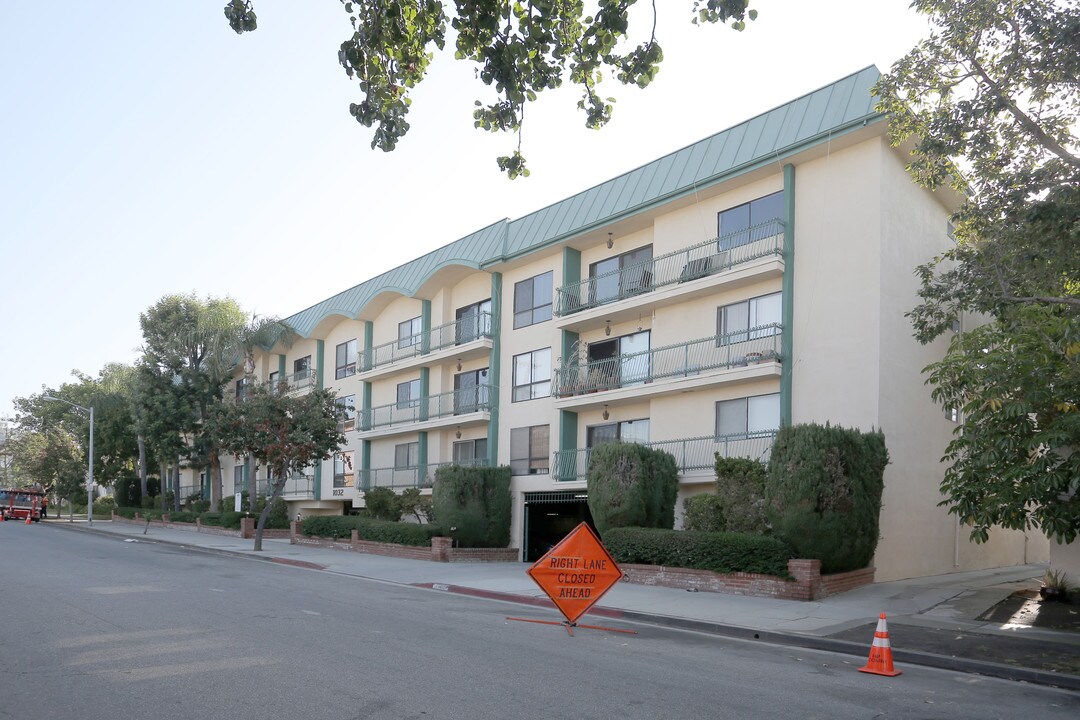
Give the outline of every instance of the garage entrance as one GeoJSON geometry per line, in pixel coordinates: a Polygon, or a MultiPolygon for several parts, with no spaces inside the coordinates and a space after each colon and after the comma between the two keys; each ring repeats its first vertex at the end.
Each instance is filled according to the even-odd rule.
{"type": "Polygon", "coordinates": [[[583,521],[593,527],[593,521],[587,505],[587,496],[585,492],[565,491],[547,491],[524,493],[524,524],[523,555],[524,561],[533,563],[583,521]]]}

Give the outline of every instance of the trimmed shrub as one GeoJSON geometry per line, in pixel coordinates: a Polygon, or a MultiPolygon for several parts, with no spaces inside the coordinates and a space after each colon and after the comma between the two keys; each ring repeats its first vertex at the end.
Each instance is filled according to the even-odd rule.
{"type": "Polygon", "coordinates": [[[365,505],[371,516],[377,519],[388,521],[399,521],[401,516],[401,502],[396,493],[390,487],[377,487],[364,491],[365,505]]]}
{"type": "Polygon", "coordinates": [[[411,515],[415,517],[418,523],[432,523],[435,521],[431,496],[423,496],[418,488],[408,488],[403,491],[399,497],[401,512],[404,515],[411,515]]]}
{"type": "Polygon", "coordinates": [[[503,548],[509,545],[512,500],[510,490],[510,469],[507,465],[493,468],[450,465],[437,468],[432,499],[435,516],[439,523],[460,547],[480,547],[503,548]]]}
{"type": "Polygon", "coordinates": [[[443,534],[441,528],[432,525],[401,522],[392,522],[357,516],[310,516],[303,519],[300,529],[305,536],[337,539],[350,538],[352,530],[357,530],[361,539],[371,541],[424,547],[430,545],[431,538],[443,534]]]}
{"type": "Polygon", "coordinates": [[[122,507],[139,507],[141,504],[141,490],[139,478],[129,476],[116,478],[113,483],[113,490],[117,506],[122,507]]]}
{"type": "Polygon", "coordinates": [[[119,507],[115,509],[116,515],[129,519],[134,519],[136,513],[141,511],[141,509],[132,507],[119,507]]]}
{"type": "Polygon", "coordinates": [[[244,512],[226,511],[221,513],[221,526],[224,528],[237,530],[241,529],[241,519],[249,515],[244,512]]]}
{"type": "Polygon", "coordinates": [[[713,532],[720,532],[725,530],[726,526],[721,499],[717,495],[707,494],[701,494],[685,499],[684,504],[684,529],[690,531],[713,532]]]}
{"type": "MultiPolygon", "coordinates": [[[[174,522],[195,523],[199,515],[189,511],[180,511],[176,512],[169,512],[170,518],[170,522],[174,522]]],[[[162,515],[162,511],[158,510],[154,511],[159,519],[162,515]]],[[[205,523],[204,519],[204,524],[212,524],[210,523],[205,523]]]]}
{"type": "MultiPolygon", "coordinates": [[[[268,529],[289,529],[290,525],[290,521],[287,504],[283,499],[279,497],[272,506],[267,518],[265,528],[268,529]]],[[[266,504],[266,496],[259,496],[256,500],[256,509],[253,515],[257,520],[266,504]]]]}
{"type": "Polygon", "coordinates": [[[654,528],[612,528],[603,535],[604,544],[617,562],[657,565],[707,570],[725,574],[740,572],[760,573],[788,578],[787,560],[792,557],[791,548],[782,541],[774,538],[742,533],[679,531],[654,528]]]}
{"type": "Polygon", "coordinates": [[[590,457],[587,479],[589,509],[596,527],[601,534],[614,527],[658,527],[668,529],[674,526],[674,511],[678,488],[678,471],[674,458],[669,453],[634,443],[610,442],[594,447],[590,457]]]}
{"type": "Polygon", "coordinates": [[[197,496],[192,495],[184,505],[184,509],[197,514],[209,512],[210,500],[194,499],[190,499],[197,496]]]}
{"type": "Polygon", "coordinates": [[[93,506],[95,513],[107,514],[117,506],[116,500],[110,496],[94,499],[93,506]]]}
{"type": "Polygon", "coordinates": [[[717,454],[715,462],[715,470],[717,478],[716,494],[720,502],[720,509],[724,516],[725,526],[719,529],[734,532],[768,534],[770,530],[765,497],[766,465],[759,461],[746,458],[725,458],[717,454]]]}
{"type": "Polygon", "coordinates": [[[214,526],[220,527],[222,524],[222,513],[218,512],[203,512],[197,516],[203,525],[214,526]]]}
{"type": "Polygon", "coordinates": [[[888,459],[883,433],[867,432],[827,425],[808,424],[781,428],[773,445],[766,485],[767,510],[774,532],[791,544],[799,557],[821,559],[823,573],[843,572],[867,567],[871,561],[878,541],[883,475],[888,459]]]}

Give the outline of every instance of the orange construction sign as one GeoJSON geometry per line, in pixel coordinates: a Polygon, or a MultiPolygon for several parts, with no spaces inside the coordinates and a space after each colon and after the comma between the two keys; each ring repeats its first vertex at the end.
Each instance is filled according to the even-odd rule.
{"type": "Polygon", "coordinates": [[[583,615],[609,590],[623,577],[623,573],[587,522],[583,522],[545,554],[526,572],[548,596],[571,625],[583,615]]]}

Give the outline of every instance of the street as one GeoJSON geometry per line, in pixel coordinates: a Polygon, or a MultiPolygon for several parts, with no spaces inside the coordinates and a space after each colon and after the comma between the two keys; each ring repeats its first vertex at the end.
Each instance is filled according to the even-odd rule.
{"type": "Polygon", "coordinates": [[[0,604],[4,618],[0,652],[0,718],[160,719],[173,718],[395,718],[883,718],[1074,718],[1080,716],[1080,694],[918,667],[904,667],[901,677],[887,678],[856,672],[861,662],[849,657],[610,621],[595,623],[638,630],[638,635],[579,629],[572,638],[560,627],[509,621],[506,616],[556,620],[554,612],[233,557],[200,553],[147,540],[132,542],[41,524],[0,523],[0,604]]]}

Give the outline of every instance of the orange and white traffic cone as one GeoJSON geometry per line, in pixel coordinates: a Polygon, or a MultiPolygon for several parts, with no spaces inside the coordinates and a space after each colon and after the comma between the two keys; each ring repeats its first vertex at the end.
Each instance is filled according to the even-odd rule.
{"type": "Polygon", "coordinates": [[[892,677],[900,675],[902,671],[894,669],[892,653],[887,626],[885,613],[881,613],[879,619],[867,664],[858,671],[892,677]]]}
{"type": "Polygon", "coordinates": [[[27,525],[31,525],[32,524],[31,515],[30,513],[27,513],[25,524],[27,525]]]}

